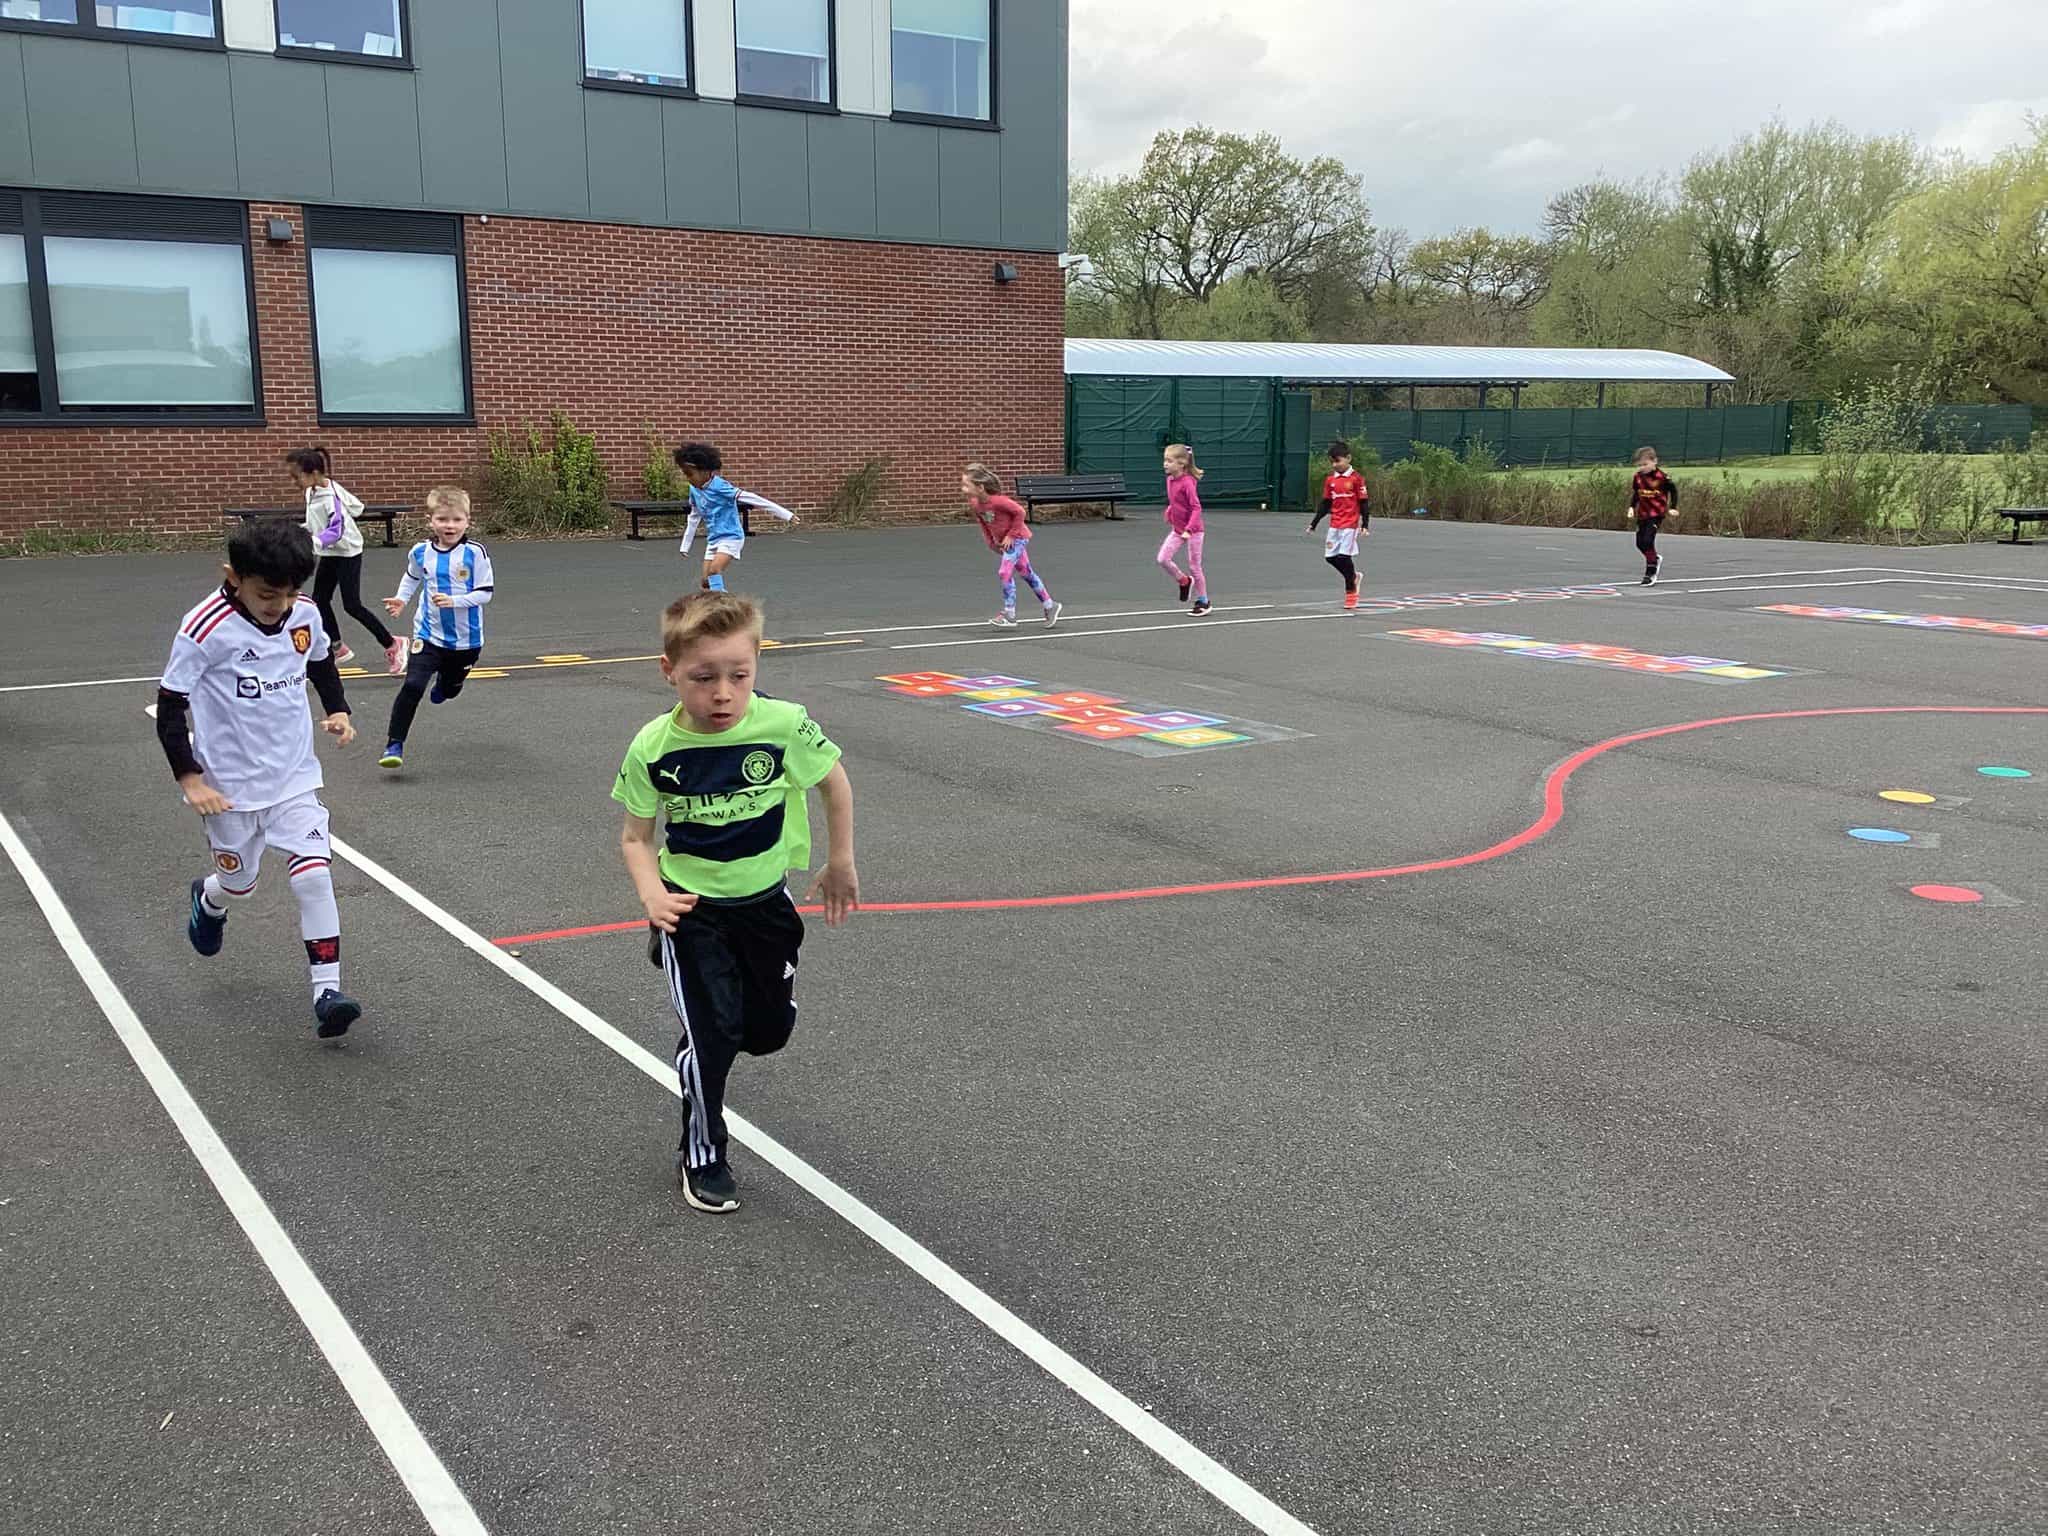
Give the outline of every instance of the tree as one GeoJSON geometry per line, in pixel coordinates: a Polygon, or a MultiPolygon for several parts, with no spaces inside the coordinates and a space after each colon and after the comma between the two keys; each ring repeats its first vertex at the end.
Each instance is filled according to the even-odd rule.
{"type": "Polygon", "coordinates": [[[1497,236],[1482,228],[1467,228],[1448,236],[1416,243],[1409,260],[1417,285],[1440,303],[1454,306],[1461,316],[1494,342],[1506,342],[1520,326],[1520,318],[1540,302],[1549,286],[1552,250],[1545,244],[1525,237],[1497,236]]]}

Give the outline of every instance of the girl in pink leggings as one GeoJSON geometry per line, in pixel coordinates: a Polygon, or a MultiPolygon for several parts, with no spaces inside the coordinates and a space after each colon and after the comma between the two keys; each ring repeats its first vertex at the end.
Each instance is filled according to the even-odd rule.
{"type": "Polygon", "coordinates": [[[1004,607],[990,622],[1000,628],[1017,626],[1017,579],[1022,578],[1041,605],[1046,625],[1056,624],[1062,610],[1032,566],[1029,550],[1031,535],[1025,508],[1002,493],[1002,480],[981,463],[968,464],[961,478],[961,490],[990,550],[998,554],[998,579],[1004,607]]]}
{"type": "Polygon", "coordinates": [[[1164,514],[1169,530],[1157,553],[1157,562],[1177,584],[1179,601],[1187,601],[1192,591],[1191,616],[1204,616],[1211,610],[1203,564],[1205,531],[1197,484],[1204,471],[1195,464],[1192,448],[1184,444],[1170,444],[1163,453],[1169,503],[1164,514]],[[1187,549],[1189,570],[1184,573],[1175,560],[1183,544],[1187,549]]]}

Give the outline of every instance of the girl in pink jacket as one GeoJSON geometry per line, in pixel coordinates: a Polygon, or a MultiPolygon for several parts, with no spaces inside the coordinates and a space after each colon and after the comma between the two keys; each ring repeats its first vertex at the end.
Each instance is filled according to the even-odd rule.
{"type": "Polygon", "coordinates": [[[1046,625],[1055,625],[1062,610],[1032,566],[1028,547],[1031,536],[1024,507],[1003,494],[1001,478],[978,462],[965,467],[960,486],[989,549],[998,554],[998,577],[1004,607],[990,622],[998,628],[1016,627],[1016,581],[1021,576],[1041,605],[1046,625]]]}
{"type": "Polygon", "coordinates": [[[1197,483],[1205,472],[1195,464],[1192,448],[1185,444],[1172,444],[1165,449],[1163,458],[1169,500],[1164,516],[1169,528],[1157,554],[1157,562],[1177,584],[1179,601],[1187,601],[1192,591],[1191,616],[1204,616],[1211,611],[1203,564],[1205,530],[1197,483]],[[1184,544],[1187,550],[1189,570],[1183,573],[1175,559],[1184,544]]]}

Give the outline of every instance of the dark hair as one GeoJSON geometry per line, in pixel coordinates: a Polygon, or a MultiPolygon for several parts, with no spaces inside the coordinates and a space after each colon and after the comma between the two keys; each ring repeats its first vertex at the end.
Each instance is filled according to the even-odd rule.
{"type": "Polygon", "coordinates": [[[228,564],[238,578],[260,580],[278,587],[303,587],[316,571],[317,559],[310,534],[297,522],[276,518],[250,519],[230,536],[227,547],[228,564]]]}
{"type": "Polygon", "coordinates": [[[331,461],[327,450],[321,445],[290,450],[284,456],[285,461],[300,472],[307,474],[329,474],[331,461]]]}
{"type": "Polygon", "coordinates": [[[1347,440],[1337,439],[1330,442],[1327,451],[1327,456],[1333,459],[1341,457],[1348,458],[1352,456],[1352,449],[1347,440]]]}
{"type": "Polygon", "coordinates": [[[705,443],[689,442],[675,450],[674,459],[678,467],[699,469],[707,473],[716,474],[722,470],[722,458],[716,447],[705,443]]]}

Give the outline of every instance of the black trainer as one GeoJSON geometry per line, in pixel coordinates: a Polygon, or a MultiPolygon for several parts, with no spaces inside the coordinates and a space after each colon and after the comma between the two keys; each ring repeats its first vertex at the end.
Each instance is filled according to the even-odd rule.
{"type": "Polygon", "coordinates": [[[739,1208],[737,1187],[728,1164],[722,1161],[700,1169],[688,1168],[680,1153],[678,1159],[678,1174],[686,1200],[695,1209],[711,1213],[726,1213],[739,1208]]]}
{"type": "Polygon", "coordinates": [[[345,1035],[351,1025],[359,1019],[362,1013],[361,1005],[337,990],[331,989],[322,993],[315,1003],[314,1010],[317,1021],[316,1034],[320,1039],[333,1039],[345,1035]]]}
{"type": "Polygon", "coordinates": [[[227,918],[225,914],[216,915],[207,908],[204,899],[205,878],[193,879],[190,889],[190,912],[188,920],[188,938],[195,951],[203,956],[215,956],[221,951],[227,918]]]}
{"type": "Polygon", "coordinates": [[[1658,573],[1656,567],[1647,567],[1640,584],[1646,586],[1655,585],[1658,573]]]}
{"type": "Polygon", "coordinates": [[[1192,580],[1183,580],[1178,583],[1178,601],[1187,602],[1192,589],[1192,580]]]}

